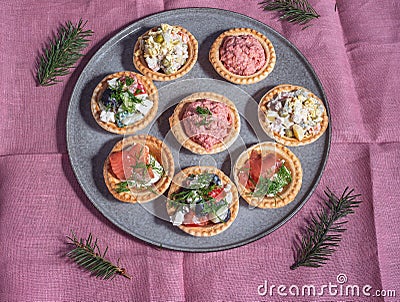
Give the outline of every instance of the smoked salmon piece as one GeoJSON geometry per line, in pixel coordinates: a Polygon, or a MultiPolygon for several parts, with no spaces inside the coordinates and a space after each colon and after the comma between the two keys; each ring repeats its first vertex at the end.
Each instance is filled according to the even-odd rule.
{"type": "Polygon", "coordinates": [[[259,152],[252,150],[249,159],[242,168],[242,171],[239,175],[239,182],[244,186],[249,189],[254,189],[259,181],[260,175],[266,178],[271,178],[280,166],[281,162],[279,158],[277,158],[275,154],[271,153],[263,155],[259,152]]]}
{"type": "Polygon", "coordinates": [[[149,151],[148,147],[138,144],[136,144],[123,151],[113,152],[109,157],[110,162],[112,171],[118,179],[122,180],[131,179],[139,179],[142,181],[153,178],[154,174],[151,167],[148,166],[149,162],[149,151]]]}
{"type": "Polygon", "coordinates": [[[118,179],[123,180],[125,180],[125,176],[123,167],[122,156],[122,151],[118,151],[120,152],[115,152],[111,154],[110,153],[109,160],[111,165],[111,169],[112,171],[118,179]]]}

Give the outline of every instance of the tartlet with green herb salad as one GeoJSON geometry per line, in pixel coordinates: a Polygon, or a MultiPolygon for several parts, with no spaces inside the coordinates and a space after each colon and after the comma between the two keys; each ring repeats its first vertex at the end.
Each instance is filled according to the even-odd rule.
{"type": "Polygon", "coordinates": [[[92,114],[97,123],[104,129],[110,132],[120,134],[132,134],[146,127],[154,118],[158,109],[158,92],[156,87],[150,79],[142,75],[128,71],[124,71],[108,75],[96,86],[92,95],[91,102],[91,108],[92,114]]]}
{"type": "Polygon", "coordinates": [[[289,84],[283,84],[275,87],[263,96],[259,105],[259,121],[264,131],[272,138],[278,142],[288,146],[297,146],[309,144],[321,137],[328,127],[328,117],[326,109],[321,99],[316,96],[315,94],[303,87],[289,84]]]}
{"type": "Polygon", "coordinates": [[[226,230],[233,222],[236,218],[239,210],[239,199],[236,187],[229,177],[225,175],[222,171],[214,167],[200,166],[194,166],[185,169],[175,175],[168,193],[167,209],[171,222],[185,232],[194,236],[203,237],[214,236],[226,230]]]}
{"type": "Polygon", "coordinates": [[[213,154],[221,152],[229,148],[238,137],[240,130],[240,117],[237,109],[233,102],[224,96],[215,93],[207,92],[202,92],[190,95],[185,98],[178,104],[169,120],[171,130],[177,140],[182,146],[196,154],[213,154]]]}
{"type": "Polygon", "coordinates": [[[289,149],[279,144],[272,142],[265,142],[255,145],[244,151],[238,158],[234,168],[234,179],[240,194],[251,206],[262,208],[276,208],[284,206],[293,201],[300,190],[302,183],[302,170],[300,161],[289,149]]]}
{"type": "Polygon", "coordinates": [[[151,29],[137,39],[134,49],[133,62],[135,66],[140,72],[156,81],[170,81],[181,77],[190,71],[196,63],[198,55],[198,43],[194,36],[187,30],[180,26],[173,26],[166,24],[162,24],[151,29]]]}
{"type": "Polygon", "coordinates": [[[111,194],[117,199],[121,201],[133,203],[143,203],[153,200],[165,192],[169,186],[173,177],[174,171],[174,163],[172,154],[168,147],[161,140],[149,135],[138,135],[127,137],[117,142],[104,163],[103,174],[106,185],[111,194]]]}

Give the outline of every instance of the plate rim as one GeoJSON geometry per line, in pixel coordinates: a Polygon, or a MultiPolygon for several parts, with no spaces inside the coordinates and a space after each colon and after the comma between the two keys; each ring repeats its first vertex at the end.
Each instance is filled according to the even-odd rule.
{"type": "MultiPolygon", "coordinates": [[[[313,67],[303,54],[292,42],[268,25],[258,20],[244,14],[223,9],[203,7],[191,7],[189,8],[181,8],[161,11],[137,19],[128,24],[114,34],[94,52],[82,69],[75,83],[70,97],[67,111],[66,126],[66,142],[68,157],[75,177],[86,196],[91,203],[108,221],[129,235],[141,240],[144,243],[157,247],[175,251],[197,253],[203,253],[221,251],[237,248],[254,242],[272,233],[284,225],[297,214],[311,197],[318,186],[320,182],[328,161],[331,147],[332,133],[330,107],[323,86],[313,67]],[[321,96],[325,105],[329,121],[325,134],[326,143],[324,147],[324,154],[322,163],[317,171],[317,175],[314,185],[306,192],[303,200],[278,222],[271,228],[252,237],[244,239],[239,242],[220,246],[201,248],[203,247],[190,248],[170,246],[169,244],[164,244],[134,233],[121,224],[109,218],[103,211],[101,207],[90,199],[89,191],[83,184],[79,176],[73,156],[72,158],[71,134],[69,130],[71,128],[70,113],[72,106],[72,100],[78,93],[78,84],[82,79],[85,69],[89,66],[108,48],[132,32],[128,30],[139,22],[143,22],[176,12],[195,12],[208,13],[206,12],[221,13],[235,16],[246,19],[263,27],[265,27],[279,38],[284,40],[306,64],[308,69],[321,92],[321,96]]],[[[114,138],[123,137],[122,135],[114,134],[114,138]]]]}

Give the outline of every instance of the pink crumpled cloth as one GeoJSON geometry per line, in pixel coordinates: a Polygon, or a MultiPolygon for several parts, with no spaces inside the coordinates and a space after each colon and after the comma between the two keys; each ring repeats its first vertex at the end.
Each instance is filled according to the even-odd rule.
{"type": "Polygon", "coordinates": [[[359,1],[337,0],[337,11],[334,1],[309,1],[322,16],[303,32],[298,26],[278,21],[276,14],[262,11],[256,1],[164,0],[150,1],[136,0],[95,1],[91,0],[13,1],[0,1],[2,23],[0,46],[1,69],[0,112],[0,301],[315,301],[400,301],[400,229],[398,225],[400,213],[400,166],[399,107],[400,85],[400,2],[394,0],[378,1],[359,1]],[[216,7],[235,11],[257,19],[275,29],[296,45],[310,62],[321,80],[331,108],[332,146],[328,164],[315,194],[295,217],[271,235],[240,248],[214,253],[186,253],[157,249],[121,231],[99,213],[83,193],[72,172],[66,149],[65,128],[67,107],[72,90],[81,70],[95,50],[114,34],[138,18],[165,10],[192,6],[199,7],[216,7]],[[306,219],[319,208],[320,197],[326,186],[339,193],[348,185],[363,195],[363,203],[349,219],[348,229],[338,250],[324,267],[319,269],[303,268],[292,271],[288,268],[293,261],[293,238],[305,224],[306,219]],[[81,17],[90,21],[88,26],[96,32],[87,50],[88,54],[72,75],[64,78],[64,83],[46,88],[36,87],[33,74],[36,56],[53,29],[66,20],[77,20],[81,17]],[[98,280],[79,269],[64,256],[67,249],[65,236],[71,228],[84,236],[90,231],[100,237],[100,246],[110,245],[109,258],[121,258],[121,263],[132,276],[132,281],[119,276],[110,282],[98,280]],[[370,297],[329,295],[310,297],[279,296],[277,289],[279,285],[292,286],[336,284],[339,274],[346,274],[347,284],[371,286],[370,297]],[[272,295],[259,296],[266,282],[276,286],[272,295]],[[398,297],[377,297],[376,290],[395,290],[398,297]]]}

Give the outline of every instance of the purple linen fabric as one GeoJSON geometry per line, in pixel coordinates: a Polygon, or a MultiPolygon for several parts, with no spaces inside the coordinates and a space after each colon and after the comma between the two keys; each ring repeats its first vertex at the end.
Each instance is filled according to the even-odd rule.
{"type": "Polygon", "coordinates": [[[322,17],[303,32],[297,26],[278,21],[275,14],[263,12],[255,1],[165,0],[150,1],[136,0],[122,1],[66,0],[40,1],[1,1],[0,71],[2,75],[0,95],[0,139],[0,301],[311,301],[398,301],[400,294],[400,229],[397,222],[400,214],[399,171],[400,143],[398,129],[400,110],[399,102],[400,36],[400,5],[398,1],[358,1],[338,0],[334,11],[335,1],[310,1],[322,17]],[[144,16],[161,11],[183,7],[217,7],[242,13],[259,20],[279,31],[300,49],[315,69],[324,86],[331,109],[333,134],[331,154],[321,182],[313,196],[296,216],[272,234],[246,246],[217,253],[192,254],[156,249],[122,232],[99,213],[86,197],[73,175],[66,151],[65,126],[68,101],[77,78],[90,57],[111,36],[127,25],[144,16]],[[320,208],[320,199],[326,186],[339,193],[347,185],[363,194],[364,201],[349,220],[348,229],[338,250],[324,268],[315,269],[305,268],[290,272],[289,267],[293,260],[293,240],[308,218],[320,208]],[[81,17],[89,20],[88,26],[96,32],[84,58],[72,75],[63,78],[63,84],[45,88],[35,86],[33,74],[37,52],[57,25],[67,20],[77,20],[81,17]],[[110,245],[109,258],[121,259],[121,263],[132,276],[132,280],[117,277],[111,283],[92,278],[63,256],[67,250],[65,237],[70,228],[83,235],[91,232],[100,238],[100,245],[110,245]],[[257,288],[266,281],[271,285],[322,285],[335,282],[338,274],[345,274],[348,280],[346,284],[371,285],[372,289],[397,290],[397,298],[324,296],[318,297],[284,297],[277,294],[260,296],[257,288]]]}

